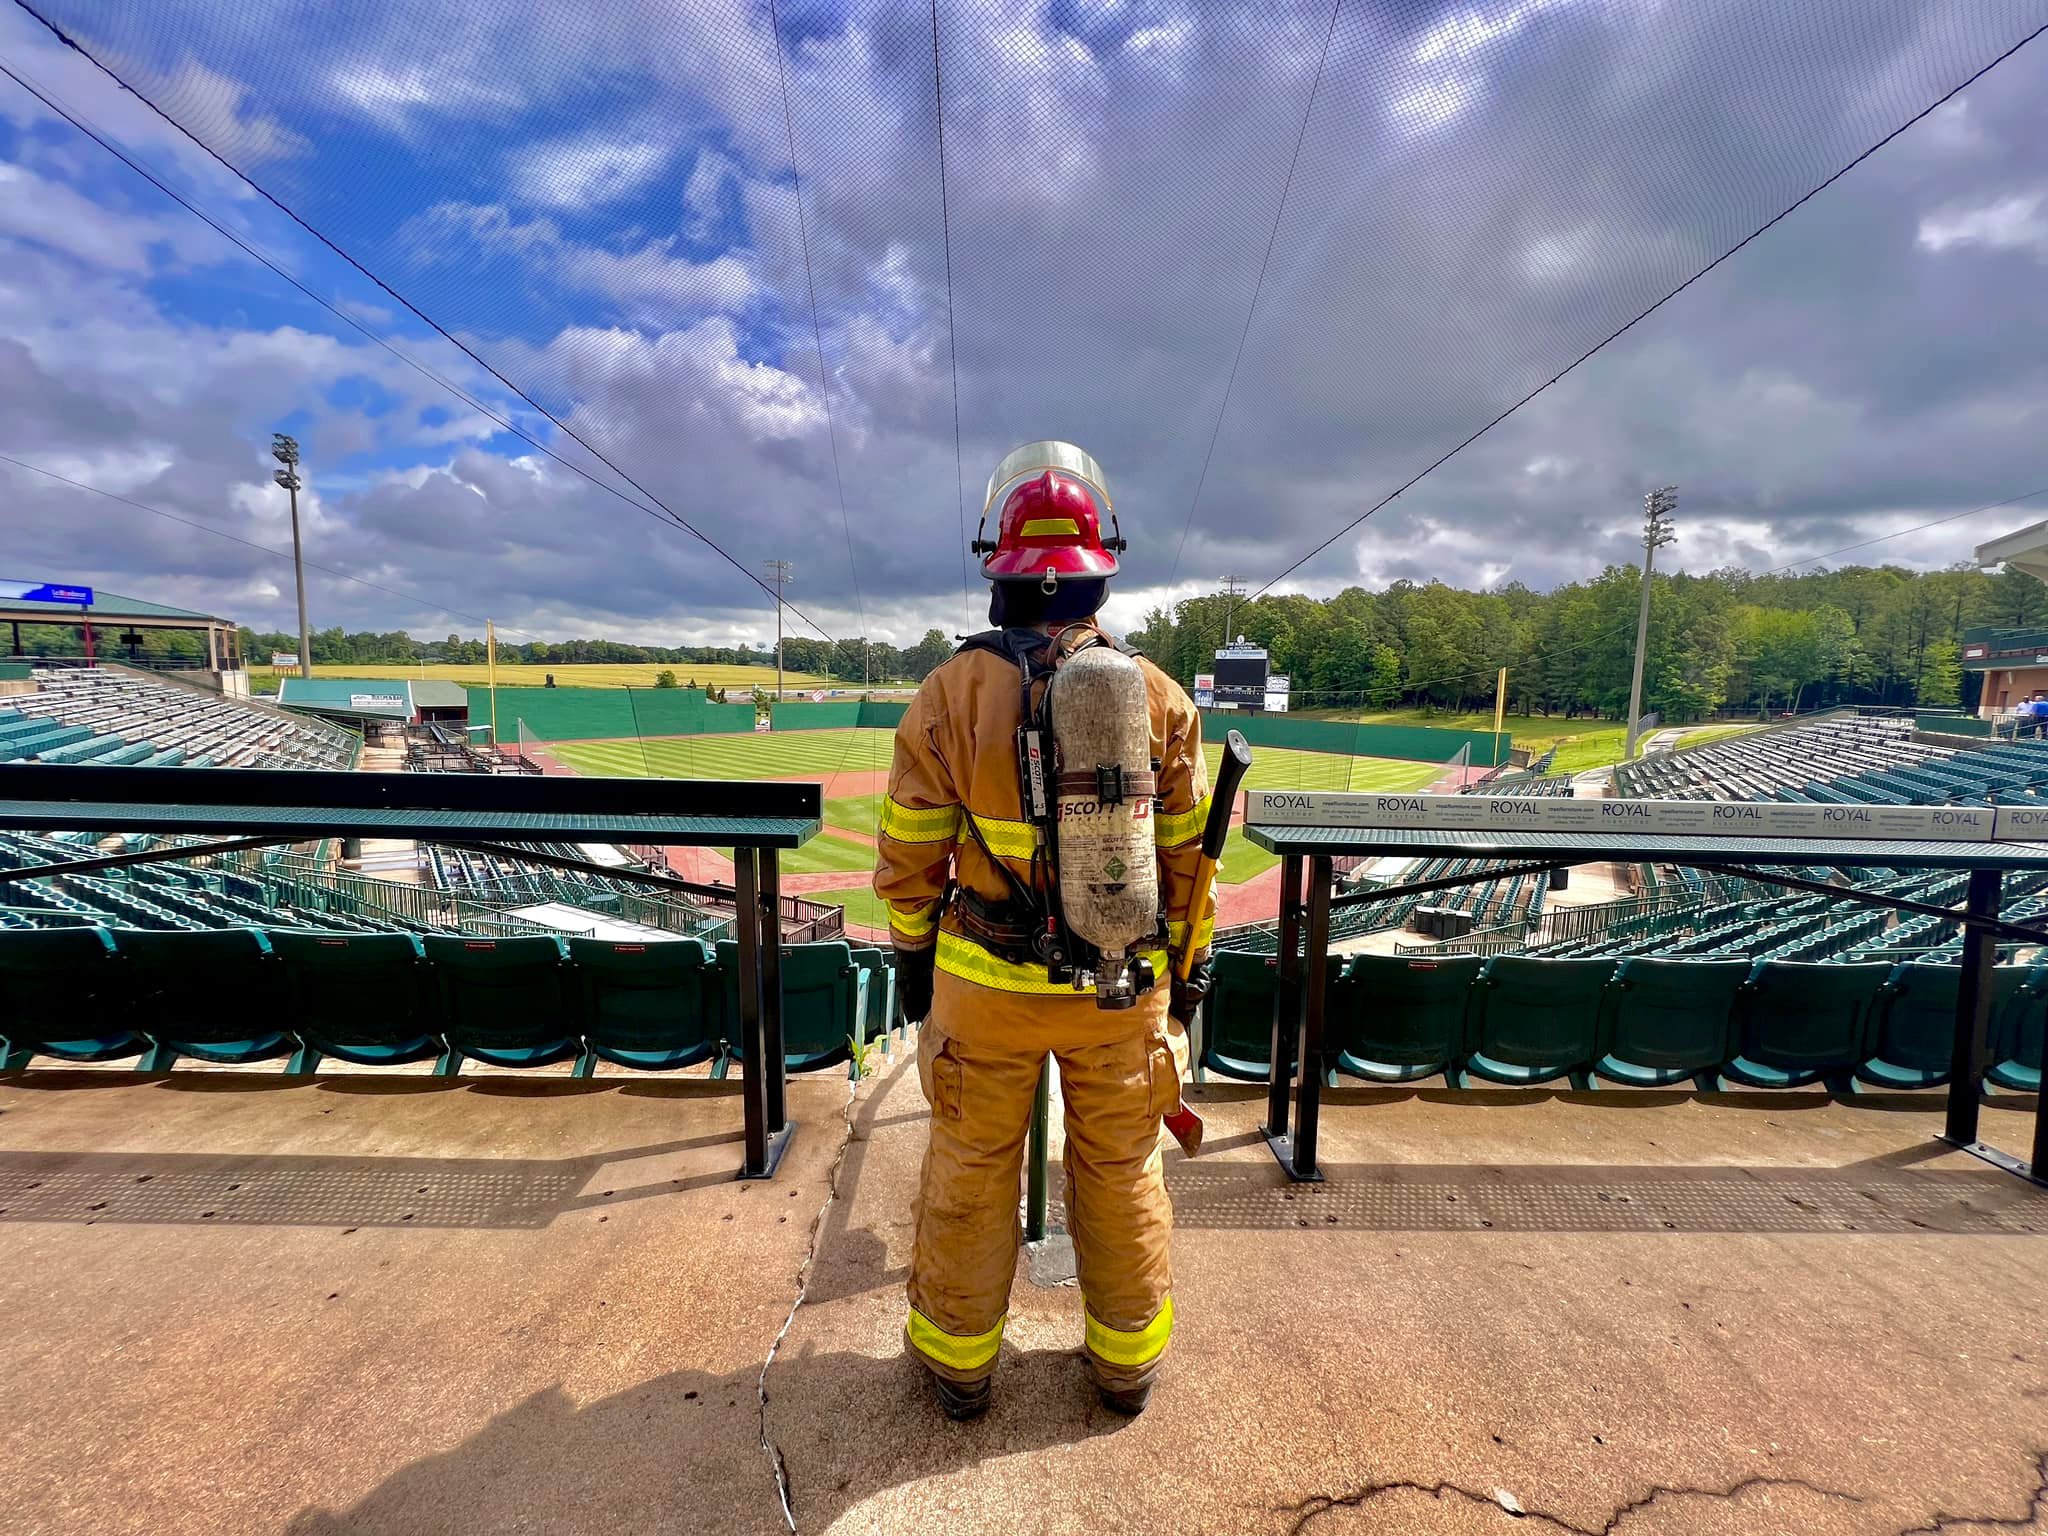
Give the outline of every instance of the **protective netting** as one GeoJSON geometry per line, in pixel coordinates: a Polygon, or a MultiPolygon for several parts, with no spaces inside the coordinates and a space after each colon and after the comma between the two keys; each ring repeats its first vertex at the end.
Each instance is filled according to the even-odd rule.
{"type": "MultiPolygon", "coordinates": [[[[855,598],[952,618],[963,500],[971,533],[981,480],[1005,449],[1037,436],[1081,442],[1114,478],[1134,585],[1166,580],[1192,508],[1181,574],[1274,573],[2048,21],[2043,0],[1921,4],[1467,0],[1446,4],[815,5],[362,0],[284,7],[261,0],[35,0],[35,8],[183,128],[382,279],[748,565],[793,555],[801,597],[853,633],[855,598]],[[955,361],[966,495],[954,449],[955,361]]],[[[621,612],[639,586],[738,603],[734,573],[695,549],[619,569],[621,612]]],[[[620,507],[563,500],[562,516],[588,520],[592,560],[620,507]]]]}

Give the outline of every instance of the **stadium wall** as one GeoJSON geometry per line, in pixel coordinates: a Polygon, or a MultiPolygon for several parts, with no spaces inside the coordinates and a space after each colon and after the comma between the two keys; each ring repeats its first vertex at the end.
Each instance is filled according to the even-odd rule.
{"type": "Polygon", "coordinates": [[[1247,715],[1229,711],[1213,711],[1203,714],[1203,740],[1220,743],[1231,729],[1238,730],[1251,745],[1340,755],[1377,757],[1445,764],[1469,743],[1472,765],[1491,767],[1508,761],[1511,745],[1511,735],[1421,727],[1360,724],[1303,719],[1271,714],[1247,715]]]}
{"type": "MultiPolygon", "coordinates": [[[[497,712],[502,736],[511,740],[516,721],[540,741],[615,740],[654,737],[752,733],[756,712],[752,702],[713,703],[698,689],[500,687],[497,691],[497,712]]],[[[777,731],[865,728],[893,729],[907,708],[903,703],[848,701],[785,701],[772,709],[774,727],[777,731]]],[[[487,718],[489,697],[487,689],[469,689],[472,721],[487,718]]]]}

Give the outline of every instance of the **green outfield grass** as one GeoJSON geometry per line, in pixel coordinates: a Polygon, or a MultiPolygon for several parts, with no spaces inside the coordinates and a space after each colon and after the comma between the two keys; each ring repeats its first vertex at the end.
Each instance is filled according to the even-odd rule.
{"type": "Polygon", "coordinates": [[[750,780],[809,776],[825,778],[837,773],[887,770],[891,757],[893,732],[879,729],[837,729],[551,744],[546,750],[581,774],[750,780]]]}
{"type": "Polygon", "coordinates": [[[844,906],[848,923],[878,930],[887,930],[888,914],[886,906],[875,894],[870,886],[858,886],[840,890],[810,893],[804,899],[844,906]]]}
{"type": "MultiPolygon", "coordinates": [[[[833,774],[887,770],[894,733],[876,729],[721,735],[632,741],[553,744],[548,750],[578,772],[591,775],[737,779],[741,780],[815,776],[828,781],[833,774]]],[[[1426,786],[1442,771],[1435,765],[1377,758],[1351,758],[1288,749],[1256,748],[1246,788],[1406,792],[1426,786]]],[[[789,872],[866,871],[873,868],[873,849],[826,833],[805,848],[783,856],[782,868],[789,872]]],[[[823,818],[829,827],[874,834],[882,796],[879,790],[828,797],[823,818]]],[[[1250,879],[1277,863],[1276,857],[1253,846],[1234,828],[1220,860],[1221,878],[1228,885],[1250,879]]],[[[1206,742],[1204,749],[1212,783],[1222,750],[1220,744],[1206,742]]]]}

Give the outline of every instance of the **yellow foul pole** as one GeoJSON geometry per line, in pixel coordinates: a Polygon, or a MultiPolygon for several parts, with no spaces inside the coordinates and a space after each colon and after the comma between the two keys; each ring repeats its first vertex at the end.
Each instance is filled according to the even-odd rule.
{"type": "Polygon", "coordinates": [[[1503,728],[1508,668],[1502,667],[1498,672],[1494,731],[1495,739],[1495,756],[1497,761],[1499,755],[1498,738],[1503,728]]]}
{"type": "Polygon", "coordinates": [[[491,734],[493,748],[497,746],[498,738],[495,663],[495,635],[494,622],[487,619],[487,676],[490,693],[491,734]]]}

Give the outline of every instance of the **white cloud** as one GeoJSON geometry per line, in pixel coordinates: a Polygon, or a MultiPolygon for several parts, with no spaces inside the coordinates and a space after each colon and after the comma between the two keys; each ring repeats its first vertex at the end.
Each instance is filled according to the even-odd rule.
{"type": "Polygon", "coordinates": [[[698,151],[683,191],[684,231],[693,240],[703,241],[716,226],[721,214],[725,187],[740,176],[740,168],[730,157],[716,150],[707,148],[698,151]]]}
{"type": "Polygon", "coordinates": [[[660,174],[670,158],[670,148],[643,136],[616,138],[600,130],[525,146],[509,155],[507,169],[513,193],[525,203],[567,211],[586,211],[629,198],[640,192],[660,174]]]}
{"type": "Polygon", "coordinates": [[[1921,219],[1917,242],[1929,251],[1940,252],[1959,246],[1981,246],[1994,250],[2027,250],[2048,261],[2048,211],[2042,206],[2048,195],[2036,192],[2011,195],[1978,207],[1944,212],[1921,219]]]}

